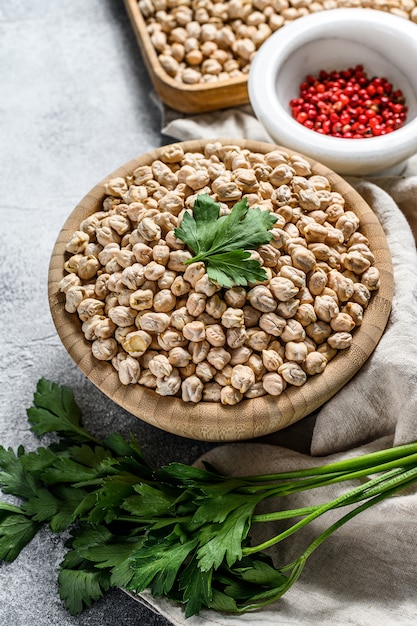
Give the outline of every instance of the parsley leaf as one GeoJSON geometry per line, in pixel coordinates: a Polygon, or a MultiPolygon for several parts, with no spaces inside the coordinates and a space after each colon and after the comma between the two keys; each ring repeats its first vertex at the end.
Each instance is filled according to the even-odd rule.
{"type": "Polygon", "coordinates": [[[257,260],[250,259],[250,251],[268,243],[273,238],[270,230],[278,218],[267,211],[262,211],[258,208],[250,208],[246,197],[236,203],[229,214],[220,216],[220,204],[216,203],[208,194],[200,194],[195,201],[192,214],[185,212],[180,226],[174,230],[175,236],[181,239],[196,255],[188,263],[202,261],[206,264],[208,277],[221,286],[228,287],[235,285],[245,286],[252,282],[266,280],[266,273],[257,260]]]}
{"type": "Polygon", "coordinates": [[[241,250],[234,251],[217,254],[209,258],[207,268],[207,274],[211,280],[221,286],[229,288],[235,286],[246,286],[250,283],[261,282],[265,281],[266,277],[265,271],[256,259],[250,259],[251,254],[247,251],[241,250]]]}
{"type": "Polygon", "coordinates": [[[84,606],[90,607],[93,603],[103,596],[106,591],[110,588],[110,573],[107,571],[92,569],[91,570],[62,568],[59,573],[58,577],[60,598],[63,600],[67,609],[71,615],[77,615],[83,610],[84,606]]]}
{"type": "Polygon", "coordinates": [[[212,599],[212,590],[211,586],[212,576],[212,569],[205,572],[200,571],[197,560],[194,556],[181,573],[179,577],[179,589],[183,591],[183,600],[186,604],[185,609],[185,618],[190,617],[199,613],[202,606],[209,607],[212,599]]]}
{"type": "Polygon", "coordinates": [[[171,494],[164,490],[158,489],[146,484],[142,483],[134,486],[135,492],[139,494],[127,498],[123,504],[123,509],[135,515],[139,515],[144,518],[172,514],[172,508],[177,498],[177,494],[171,494]]]}
{"type": "Polygon", "coordinates": [[[110,582],[111,586],[124,586],[128,584],[132,578],[133,572],[130,561],[130,556],[141,547],[143,541],[143,537],[119,537],[113,534],[104,526],[96,526],[92,528],[85,523],[80,525],[77,529],[73,531],[73,539],[66,544],[72,547],[72,559],[67,558],[68,554],[64,560],[63,567],[67,568],[70,564],[79,563],[86,561],[92,562],[97,569],[108,569],[111,573],[110,582]]]}
{"type": "Polygon", "coordinates": [[[56,495],[57,510],[49,522],[50,529],[54,532],[61,532],[68,528],[77,518],[77,508],[80,503],[86,497],[86,492],[82,489],[64,486],[60,486],[54,489],[55,497],[56,495]]]}
{"type": "Polygon", "coordinates": [[[22,459],[25,454],[23,447],[19,448],[16,455],[11,449],[6,449],[0,445],[0,467],[3,471],[0,472],[0,486],[4,493],[9,493],[22,498],[28,498],[35,494],[40,485],[39,481],[28,471],[22,466],[22,459]]]}
{"type": "Polygon", "coordinates": [[[39,435],[53,432],[60,433],[78,442],[89,441],[96,441],[81,425],[80,421],[81,417],[81,412],[75,401],[72,390],[64,386],[58,385],[43,378],[37,383],[37,390],[34,396],[34,405],[27,410],[28,419],[32,426],[32,431],[39,435]]]}
{"type": "Polygon", "coordinates": [[[95,493],[94,505],[91,509],[87,519],[93,524],[100,523],[104,521],[108,523],[117,516],[120,507],[126,499],[134,493],[134,486],[138,481],[138,477],[128,474],[120,474],[113,476],[109,476],[103,479],[102,485],[95,493]]]}
{"type": "Polygon", "coordinates": [[[18,556],[21,551],[33,538],[42,525],[25,516],[20,508],[0,501],[0,561],[12,562],[18,556]]]}
{"type": "Polygon", "coordinates": [[[220,523],[207,524],[200,530],[200,546],[197,553],[200,569],[207,572],[211,567],[218,568],[225,558],[227,563],[230,566],[242,557],[242,543],[247,536],[250,526],[250,521],[256,504],[252,500],[241,505],[233,511],[220,523]]]}
{"type": "Polygon", "coordinates": [[[197,538],[186,541],[182,543],[172,539],[170,541],[163,537],[160,540],[154,537],[150,536],[145,544],[137,551],[131,557],[133,573],[132,579],[128,586],[128,589],[135,592],[139,592],[144,590],[150,586],[154,595],[158,596],[165,595],[170,591],[175,582],[179,570],[182,565],[188,556],[195,548],[198,542],[197,538]]]}

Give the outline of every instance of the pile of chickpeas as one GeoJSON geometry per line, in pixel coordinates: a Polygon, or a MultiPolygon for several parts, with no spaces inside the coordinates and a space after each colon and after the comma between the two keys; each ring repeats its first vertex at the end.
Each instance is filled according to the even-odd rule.
{"type": "Polygon", "coordinates": [[[162,67],[169,76],[180,83],[189,84],[207,83],[245,77],[248,73],[254,55],[264,41],[276,30],[302,16],[328,9],[353,7],[377,9],[417,22],[417,6],[415,0],[231,0],[224,1],[206,0],[139,0],[138,5],[145,22],[150,39],[162,67]]]}
{"type": "Polygon", "coordinates": [[[184,152],[182,144],[172,144],[161,150],[159,158],[137,168],[131,175],[107,181],[102,209],[83,220],[66,245],[65,275],[59,287],[65,295],[65,310],[78,315],[85,338],[90,342],[95,359],[112,362],[122,385],[140,384],[163,396],[177,396],[188,402],[210,401],[230,405],[267,394],[278,396],[289,386],[303,386],[309,377],[321,373],[337,352],[352,345],[352,332],[361,323],[373,291],[379,289],[379,273],[367,238],[360,232],[360,221],[354,211],[346,210],[343,195],[333,190],[326,176],[313,174],[308,160],[276,148],[265,154],[218,142],[206,143],[202,152],[184,152]],[[220,206],[220,215],[228,214],[236,202],[246,197],[249,207],[271,212],[278,218],[271,230],[272,241],[250,252],[265,270],[266,280],[243,287],[223,288],[210,280],[203,262],[190,262],[192,254],[174,232],[186,211],[191,212],[198,194],[209,194],[220,206]]]}

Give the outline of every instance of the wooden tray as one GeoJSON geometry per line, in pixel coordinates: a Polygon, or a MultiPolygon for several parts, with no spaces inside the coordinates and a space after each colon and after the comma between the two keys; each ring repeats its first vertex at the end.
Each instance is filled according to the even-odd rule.
{"type": "MultiPolygon", "coordinates": [[[[81,221],[101,208],[104,195],[104,183],[111,178],[130,175],[138,166],[149,164],[160,156],[165,148],[161,148],[137,157],[121,167],[93,188],[70,214],[61,231],[54,247],[50,263],[48,293],[52,317],[61,340],[70,355],[84,373],[99,389],[120,406],[139,418],[163,430],[196,440],[217,441],[245,440],[269,434],[282,429],[311,413],[337,393],[359,370],[374,350],[386,326],[390,313],[393,290],[393,277],[391,257],[383,230],[375,214],[361,196],[341,177],[324,166],[306,158],[312,166],[313,173],[327,176],[334,190],[340,192],[346,200],[346,210],[353,210],[360,219],[362,232],[368,237],[381,278],[381,287],[374,294],[365,312],[362,325],[353,331],[353,342],[351,348],[339,352],[329,363],[323,373],[309,378],[303,387],[289,387],[278,397],[266,396],[241,402],[235,406],[224,406],[219,403],[201,402],[197,404],[186,403],[175,397],[163,397],[137,384],[125,386],[120,383],[117,373],[110,363],[96,360],[92,355],[91,344],[85,340],[78,315],[65,312],[63,295],[59,289],[59,284],[64,275],[65,246],[73,232],[78,229],[81,221]]],[[[221,139],[222,144],[234,144],[252,151],[264,153],[278,147],[267,143],[233,139],[221,139]]],[[[206,140],[197,140],[182,143],[185,152],[203,151],[206,140]]],[[[286,153],[294,153],[285,148],[286,153]]]]}
{"type": "Polygon", "coordinates": [[[160,63],[147,31],[144,19],[139,9],[137,0],[124,0],[126,8],[134,30],[142,56],[148,71],[155,90],[163,102],[178,111],[190,114],[210,111],[247,104],[249,100],[247,85],[247,78],[235,78],[217,83],[188,85],[176,81],[165,72],[160,63]]]}

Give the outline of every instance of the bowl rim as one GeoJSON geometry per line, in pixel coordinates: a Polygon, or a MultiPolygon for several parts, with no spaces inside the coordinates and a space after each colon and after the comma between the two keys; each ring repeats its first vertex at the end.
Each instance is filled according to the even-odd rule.
{"type": "Polygon", "coordinates": [[[397,161],[411,156],[417,148],[417,115],[402,127],[387,135],[369,138],[360,142],[360,152],[356,141],[319,134],[314,130],[306,128],[294,119],[278,98],[275,89],[277,74],[294,48],[291,44],[305,33],[305,38],[297,49],[309,43],[326,28],[331,34],[331,28],[336,25],[344,26],[349,19],[353,29],[355,24],[372,23],[399,33],[417,50],[417,25],[403,18],[380,10],[355,8],[337,8],[306,15],[298,19],[272,34],[262,45],[253,59],[249,73],[248,86],[249,99],[256,116],[266,129],[283,143],[290,141],[293,148],[305,152],[309,143],[317,158],[325,152],[331,160],[343,156],[344,161],[354,162],[360,153],[361,164],[371,163],[377,154],[386,153],[395,145],[401,150],[401,156],[397,161]]]}
{"type": "MultiPolygon", "coordinates": [[[[393,291],[393,272],[390,252],[381,224],[367,203],[349,183],[327,167],[308,157],[304,157],[311,165],[313,173],[326,176],[333,187],[344,196],[347,206],[360,217],[362,230],[372,241],[371,248],[376,258],[375,264],[381,274],[381,287],[374,295],[365,311],[362,324],[354,330],[352,347],[338,353],[329,363],[323,373],[310,378],[303,387],[289,387],[278,397],[267,396],[243,401],[234,406],[225,406],[214,402],[187,403],[178,398],[158,396],[155,392],[138,385],[123,386],[110,362],[98,361],[92,356],[91,345],[84,337],[78,316],[67,312],[64,307],[64,294],[60,292],[59,284],[64,274],[65,245],[82,220],[98,210],[105,195],[104,184],[112,178],[129,176],[138,166],[148,164],[160,157],[167,146],[163,146],[136,157],[114,171],[91,189],[69,215],[59,233],[51,255],[48,276],[48,298],[51,315],[59,337],[70,356],[89,380],[115,403],[142,420],[165,431],[190,439],[206,441],[234,441],[251,439],[278,431],[310,414],[339,391],[359,370],[374,350],[382,335],[389,318],[393,291]]],[[[224,145],[233,145],[256,152],[267,152],[278,148],[291,155],[301,154],[276,144],[240,139],[219,139],[215,138],[178,142],[186,152],[203,151],[206,144],[219,141],[224,145]]]]}

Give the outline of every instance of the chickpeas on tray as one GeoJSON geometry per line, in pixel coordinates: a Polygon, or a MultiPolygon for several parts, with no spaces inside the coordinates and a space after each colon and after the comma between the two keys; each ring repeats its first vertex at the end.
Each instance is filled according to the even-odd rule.
{"type": "Polygon", "coordinates": [[[66,349],[87,377],[110,398],[136,416],[164,430],[189,438],[214,441],[247,439],[277,431],[309,414],[332,396],[359,370],[379,341],[389,317],[393,286],[391,259],[382,228],[372,210],[347,182],[329,169],[287,149],[265,143],[228,139],[172,144],[141,156],[120,168],[95,187],[72,212],[59,235],[51,260],[49,276],[49,302],[57,331],[66,349]],[[246,217],[268,221],[267,242],[240,255],[241,274],[234,284],[227,266],[219,273],[214,261],[201,260],[184,240],[185,224],[191,224],[193,237],[198,235],[198,217],[217,210],[220,231],[238,208],[242,211],[238,227],[246,217]],[[245,280],[246,261],[263,273],[260,279],[245,280]]]}
{"type": "Polygon", "coordinates": [[[185,113],[197,113],[241,105],[249,102],[247,85],[249,69],[254,56],[262,44],[277,30],[303,16],[329,9],[355,7],[364,7],[384,11],[417,22],[417,9],[415,0],[319,0],[226,0],[228,2],[205,0],[125,0],[125,5],[136,36],[141,53],[156,92],[164,102],[173,108],[185,113]]]}

